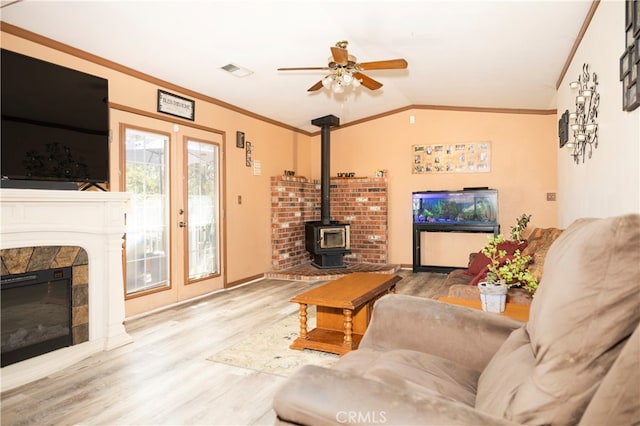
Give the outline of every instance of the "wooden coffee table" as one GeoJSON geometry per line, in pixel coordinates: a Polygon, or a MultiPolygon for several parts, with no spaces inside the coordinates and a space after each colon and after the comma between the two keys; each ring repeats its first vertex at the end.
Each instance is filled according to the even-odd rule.
{"type": "Polygon", "coordinates": [[[344,277],[303,293],[291,299],[291,302],[299,303],[300,335],[289,348],[301,350],[307,348],[341,355],[357,348],[369,323],[375,301],[385,294],[395,292],[395,285],[402,278],[398,275],[359,272],[349,274],[344,277]],[[316,317],[317,327],[311,331],[307,331],[307,305],[317,305],[316,317]]]}

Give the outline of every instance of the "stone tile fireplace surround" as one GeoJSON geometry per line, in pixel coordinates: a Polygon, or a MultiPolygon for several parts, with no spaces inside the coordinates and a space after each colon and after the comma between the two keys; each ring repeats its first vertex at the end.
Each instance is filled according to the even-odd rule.
{"type": "Polygon", "coordinates": [[[29,261],[37,263],[49,258],[43,270],[52,265],[73,267],[73,306],[72,321],[73,345],[1,368],[2,392],[51,374],[98,352],[115,348],[131,342],[131,338],[126,332],[123,323],[125,317],[122,260],[122,238],[125,232],[124,215],[129,195],[125,193],[42,190],[0,189],[1,220],[0,225],[0,252],[2,256],[2,274],[16,273],[25,268],[36,268],[35,264],[29,267],[29,261]]]}

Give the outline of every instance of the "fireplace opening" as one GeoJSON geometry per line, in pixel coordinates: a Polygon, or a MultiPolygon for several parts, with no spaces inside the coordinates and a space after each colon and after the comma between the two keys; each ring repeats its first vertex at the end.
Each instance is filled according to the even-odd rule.
{"type": "Polygon", "coordinates": [[[1,352],[0,361],[2,367],[72,345],[72,304],[71,295],[72,267],[65,267],[18,274],[1,276],[0,288],[1,352]]]}
{"type": "Polygon", "coordinates": [[[319,239],[319,245],[321,249],[326,249],[337,248],[350,249],[350,243],[349,226],[342,226],[337,228],[320,228],[319,231],[320,232],[319,239]]]}

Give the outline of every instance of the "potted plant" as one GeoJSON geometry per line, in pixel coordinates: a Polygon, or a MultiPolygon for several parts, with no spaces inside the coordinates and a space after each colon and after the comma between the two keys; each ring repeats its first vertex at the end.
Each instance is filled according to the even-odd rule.
{"type": "MultiPolygon", "coordinates": [[[[506,250],[500,248],[501,244],[506,242],[502,234],[490,239],[487,245],[481,251],[490,261],[487,267],[486,281],[479,284],[483,309],[492,312],[503,312],[508,288],[515,286],[521,287],[533,294],[537,289],[537,282],[528,268],[532,256],[522,255],[521,249],[516,249],[512,254],[508,254],[506,250]]],[[[521,234],[528,224],[531,216],[522,214],[517,220],[516,226],[511,228],[511,242],[522,243],[521,234]]]]}

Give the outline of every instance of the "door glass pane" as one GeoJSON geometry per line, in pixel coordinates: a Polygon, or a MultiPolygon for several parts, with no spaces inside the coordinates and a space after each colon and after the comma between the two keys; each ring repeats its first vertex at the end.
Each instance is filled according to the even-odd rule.
{"type": "Polygon", "coordinates": [[[125,190],[131,194],[130,207],[127,217],[126,234],[126,286],[128,294],[169,285],[168,273],[169,247],[168,168],[167,164],[168,136],[134,129],[126,129],[126,179],[125,190]]]}
{"type": "Polygon", "coordinates": [[[214,144],[195,141],[187,141],[187,159],[188,229],[187,243],[188,251],[188,280],[193,280],[219,273],[218,208],[218,146],[214,144]]]}

